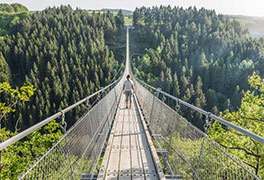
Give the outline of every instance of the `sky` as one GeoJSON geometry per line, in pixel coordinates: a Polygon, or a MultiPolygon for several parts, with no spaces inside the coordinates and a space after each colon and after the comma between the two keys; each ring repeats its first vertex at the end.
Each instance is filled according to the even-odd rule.
{"type": "Polygon", "coordinates": [[[137,7],[145,6],[147,7],[165,5],[178,6],[186,8],[190,6],[195,6],[198,8],[204,7],[207,9],[215,9],[217,13],[225,14],[240,15],[255,16],[259,16],[264,17],[264,0],[0,0],[0,3],[20,3],[28,7],[30,11],[38,10],[42,10],[50,6],[58,6],[62,4],[66,5],[69,4],[74,8],[78,7],[82,9],[91,9],[96,10],[104,8],[124,9],[133,10],[137,7]]]}

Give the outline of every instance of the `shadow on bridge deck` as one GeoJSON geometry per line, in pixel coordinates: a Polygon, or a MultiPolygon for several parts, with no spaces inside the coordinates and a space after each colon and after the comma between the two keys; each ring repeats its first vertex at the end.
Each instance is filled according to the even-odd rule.
{"type": "Polygon", "coordinates": [[[141,118],[134,99],[134,97],[131,109],[125,109],[125,100],[123,96],[122,96],[108,141],[108,143],[100,170],[99,174],[98,179],[149,179],[159,179],[151,153],[146,134],[143,126],[141,122],[141,118]]]}

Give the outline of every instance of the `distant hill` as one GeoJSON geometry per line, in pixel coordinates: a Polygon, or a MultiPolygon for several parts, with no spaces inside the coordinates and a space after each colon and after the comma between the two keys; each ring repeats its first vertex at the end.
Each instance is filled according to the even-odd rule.
{"type": "MultiPolygon", "coordinates": [[[[124,20],[126,25],[132,25],[133,13],[133,11],[122,9],[121,10],[124,16],[124,20]]],[[[114,14],[115,15],[117,14],[120,9],[102,9],[98,11],[104,12],[108,12],[108,11],[114,14]]]]}
{"type": "MultiPolygon", "coordinates": [[[[250,16],[234,15],[225,15],[226,18],[233,19],[239,21],[242,26],[243,27],[249,31],[249,33],[253,35],[254,37],[259,38],[264,37],[264,17],[254,17],[250,16]]],[[[125,22],[127,19],[131,19],[131,23],[132,25],[133,11],[122,9],[121,10],[125,17],[125,22]]],[[[120,9],[109,9],[105,8],[98,11],[104,12],[106,12],[108,11],[114,14],[117,14],[120,9]]]]}
{"type": "Polygon", "coordinates": [[[264,17],[255,17],[247,16],[229,15],[224,16],[228,18],[234,19],[240,22],[242,26],[246,28],[254,37],[259,38],[264,37],[264,17]]]}
{"type": "Polygon", "coordinates": [[[0,3],[0,37],[6,34],[10,29],[10,28],[21,20],[25,18],[30,14],[27,8],[24,6],[20,4],[14,3],[16,4],[6,4],[0,3]]]}
{"type": "Polygon", "coordinates": [[[23,5],[17,3],[11,4],[0,3],[0,12],[9,12],[7,13],[14,12],[12,13],[17,12],[23,12],[28,11],[28,8],[23,5]]]}
{"type": "MultiPolygon", "coordinates": [[[[121,10],[124,16],[124,20],[126,25],[132,25],[133,13],[133,11],[122,9],[121,10]]],[[[101,12],[105,13],[109,11],[109,12],[115,14],[113,15],[117,15],[117,14],[120,9],[109,9],[105,8],[103,9],[97,10],[93,10],[89,9],[88,11],[92,13],[93,12],[101,12]]]]}
{"type": "MultiPolygon", "coordinates": [[[[133,11],[122,9],[121,8],[123,15],[125,16],[132,17],[133,15],[133,11]]],[[[111,9],[104,8],[106,9],[102,9],[99,11],[107,12],[108,11],[114,13],[112,14],[119,13],[117,12],[121,9],[111,9]]]]}

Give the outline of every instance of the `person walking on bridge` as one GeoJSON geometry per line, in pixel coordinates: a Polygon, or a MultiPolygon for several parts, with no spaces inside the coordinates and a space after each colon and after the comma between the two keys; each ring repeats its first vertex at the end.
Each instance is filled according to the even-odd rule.
{"type": "Polygon", "coordinates": [[[128,74],[126,78],[128,79],[124,81],[123,88],[123,93],[124,93],[126,97],[125,102],[126,100],[126,108],[128,108],[128,104],[129,104],[129,108],[131,108],[132,90],[133,92],[134,90],[134,84],[132,80],[130,79],[130,75],[128,74]]]}

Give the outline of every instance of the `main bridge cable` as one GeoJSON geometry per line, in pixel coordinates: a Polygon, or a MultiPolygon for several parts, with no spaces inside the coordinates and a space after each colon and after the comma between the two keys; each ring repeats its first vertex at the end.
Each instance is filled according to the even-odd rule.
{"type": "MultiPolygon", "coordinates": [[[[184,162],[190,166],[192,165],[187,161],[185,159],[183,155],[179,152],[175,151],[175,149],[173,149],[171,144],[172,142],[172,135],[170,135],[170,137],[169,141],[161,135],[157,135],[150,126],[150,122],[148,122],[149,124],[149,131],[151,132],[154,139],[160,149],[162,149],[162,147],[159,141],[159,138],[161,138],[167,146],[168,147],[167,154],[165,156],[163,152],[162,155],[165,164],[164,173],[167,169],[169,171],[170,175],[171,176],[173,177],[175,175],[173,171],[171,166],[173,166],[175,170],[175,166],[174,164],[170,164],[168,154],[170,153],[170,150],[174,151],[184,162]],[[153,134],[156,134],[154,137],[153,134]]],[[[160,99],[159,100],[159,96],[161,89],[162,88],[156,88],[160,91],[155,91],[153,97],[151,108],[151,112],[149,118],[151,120],[153,115],[154,105],[154,101],[157,100],[162,102],[165,103],[166,98],[164,94],[162,94],[162,98],[160,99]]],[[[180,115],[179,114],[180,106],[178,101],[176,101],[175,109],[177,114],[176,115],[177,117],[175,118],[179,118],[180,115]]],[[[192,169],[192,174],[193,172],[194,179],[200,179],[196,171],[192,169]]],[[[162,131],[166,131],[161,125],[161,127],[162,131]]],[[[159,118],[158,116],[158,122],[160,119],[160,117],[159,118]]],[[[159,112],[159,117],[160,115],[160,113],[159,112]]]]}
{"type": "Polygon", "coordinates": [[[202,143],[200,149],[199,155],[195,166],[194,169],[194,174],[193,176],[195,180],[195,176],[197,176],[198,167],[200,166],[200,163],[202,156],[204,148],[204,146],[206,138],[207,135],[209,130],[210,130],[212,123],[212,119],[211,121],[210,115],[211,113],[209,112],[205,117],[204,132],[205,130],[204,134],[205,132],[206,136],[203,136],[202,139],[202,143]]]}
{"type": "MultiPolygon", "coordinates": [[[[86,100],[86,104],[85,104],[87,111],[83,114],[87,114],[91,109],[89,108],[93,108],[95,104],[97,104],[105,94],[105,89],[101,87],[100,86],[100,91],[102,88],[102,91],[101,92],[97,94],[97,98],[94,100],[92,104],[89,104],[89,99],[86,100]]],[[[73,167],[76,162],[78,162],[78,159],[77,159],[73,162],[70,157],[69,155],[71,154],[69,149],[70,149],[68,145],[66,144],[65,143],[65,148],[68,156],[69,164],[70,162],[69,168],[71,172],[70,175],[71,175],[71,179],[76,179],[74,178],[75,172],[74,167],[73,167]]],[[[65,120],[65,113],[61,111],[59,111],[63,113],[61,119],[62,119],[60,125],[61,128],[64,134],[66,135],[67,129],[67,122],[65,120]]],[[[82,155],[80,160],[77,166],[80,167],[80,163],[82,162],[83,157],[87,151],[90,146],[90,144],[89,144],[82,155]]],[[[61,176],[60,177],[61,179],[66,172],[67,171],[63,172],[61,176]]],[[[33,166],[37,164],[38,163],[36,163],[31,167],[35,167],[33,166]]],[[[48,151],[44,156],[49,153],[48,151]]],[[[109,88],[112,89],[111,85],[109,88]]],[[[53,146],[54,148],[57,144],[54,146],[53,146]]],[[[99,127],[97,130],[100,129],[99,127]]],[[[97,134],[96,132],[95,134],[97,134]]]]}
{"type": "Polygon", "coordinates": [[[136,80],[146,87],[154,91],[156,91],[174,100],[180,104],[181,104],[198,112],[202,114],[206,117],[209,116],[207,117],[211,120],[215,120],[222,124],[231,128],[261,143],[264,144],[264,137],[258,135],[254,133],[236,125],[215,115],[200,108],[186,102],[165,92],[146,83],[136,77],[134,77],[136,80]]]}
{"type": "MultiPolygon", "coordinates": [[[[229,162],[239,167],[239,169],[242,169],[240,173],[245,177],[252,177],[252,179],[260,179],[260,178],[249,170],[236,158],[223,149],[220,148],[220,145],[215,142],[209,138],[208,137],[204,132],[200,131],[200,136],[198,138],[204,137],[209,143],[209,145],[214,147],[221,151],[220,152],[221,154],[222,152],[225,157],[222,158],[228,158],[233,162],[229,162]]],[[[200,178],[200,173],[196,166],[199,161],[199,156],[201,153],[204,154],[201,150],[207,150],[204,143],[204,147],[201,147],[200,152],[200,154],[198,151],[198,156],[196,162],[196,164],[193,164],[193,162],[189,162],[184,156],[185,156],[178,148],[177,150],[171,146],[171,145],[168,138],[167,140],[163,135],[159,136],[161,137],[165,144],[169,146],[177,156],[187,164],[192,169],[187,169],[188,172],[192,171],[191,177],[195,179],[199,179],[205,175],[203,173],[200,178]],[[193,165],[195,166],[193,169],[193,165]]],[[[142,82],[138,84],[138,88],[142,90],[138,91],[138,92],[143,91],[148,91],[148,96],[151,94],[154,98],[153,92],[156,94],[161,92],[161,90],[158,92],[153,89],[147,88],[149,87],[144,88],[142,84],[145,82],[142,82]]],[[[205,127],[210,128],[211,121],[212,119],[208,117],[212,115],[208,112],[206,119],[205,118],[206,123],[205,127]]],[[[163,96],[159,96],[162,98],[157,98],[158,102],[162,103],[168,110],[173,111],[173,109],[163,102],[162,99],[164,99],[163,96]]],[[[149,107],[144,107],[144,101],[145,103],[144,97],[141,101],[143,102],[143,106],[142,108],[147,111],[148,115],[151,111],[149,107]]],[[[162,124],[159,124],[159,127],[163,132],[168,130],[163,129],[163,128],[162,124]]],[[[192,125],[186,119],[185,121],[186,125],[188,124],[194,128],[196,128],[192,125]]],[[[179,100],[180,99],[176,98],[176,104],[175,109],[179,109],[179,105],[177,105],[177,100],[179,100]]],[[[176,169],[175,163],[170,164],[173,165],[173,169],[176,169]]],[[[221,169],[221,164],[214,164],[220,167],[216,167],[221,169]]],[[[159,109],[156,110],[159,111],[155,116],[159,116],[160,112],[159,109]]],[[[179,115],[176,110],[176,117],[180,116],[179,115]]],[[[165,124],[168,123],[164,118],[165,122],[165,124]]],[[[137,79],[137,83],[141,81],[137,79]]],[[[179,129],[182,126],[178,126],[179,129]]],[[[206,129],[207,132],[210,129],[206,129]]],[[[185,133],[184,132],[184,136],[183,139],[185,137],[185,133]]],[[[225,159],[224,163],[227,163],[225,159]]],[[[144,96],[144,92],[142,95],[144,96]]],[[[233,178],[232,174],[231,175],[233,178]]]]}
{"type": "MultiPolygon", "coordinates": [[[[192,105],[186,102],[167,93],[159,89],[153,87],[140,80],[134,76],[132,77],[141,84],[150,89],[158,94],[160,93],[162,96],[162,100],[163,104],[166,99],[167,96],[171,99],[176,101],[176,104],[175,109],[178,115],[179,115],[180,104],[181,104],[191,109],[204,115],[206,119],[205,118],[206,123],[204,127],[205,129],[205,134],[203,137],[202,144],[200,148],[200,152],[194,168],[194,170],[192,167],[192,177],[195,179],[200,179],[198,173],[198,167],[203,154],[205,144],[204,143],[205,139],[207,136],[206,135],[211,126],[212,119],[213,119],[239,132],[256,140],[262,143],[264,143],[264,138],[258,135],[240,127],[233,124],[225,120],[214,115],[209,112],[205,111],[202,109],[192,105]]],[[[233,159],[239,166],[243,167],[237,160],[228,154],[224,151],[224,152],[228,157],[233,159]]],[[[127,68],[129,72],[131,72],[131,68],[130,66],[128,56],[127,59],[127,63],[126,68],[127,68]]],[[[176,150],[171,147],[171,139],[169,139],[169,142],[165,141],[165,142],[171,149],[175,151],[176,150]]],[[[246,169],[244,170],[254,177],[254,179],[259,179],[259,178],[246,169]]],[[[180,157],[188,164],[190,163],[186,161],[184,157],[180,157]]],[[[153,111],[153,106],[152,106],[150,114],[150,117],[153,111]]],[[[206,139],[208,140],[214,144],[213,140],[212,142],[210,140],[210,139],[206,139]]],[[[169,158],[164,161],[169,161],[169,158]]],[[[169,170],[171,169],[168,166],[169,170]]],[[[173,175],[173,171],[171,174],[173,175]]],[[[154,97],[155,99],[155,94],[154,97]]],[[[176,153],[179,155],[177,152],[176,153]]]]}
{"type": "MultiPolygon", "coordinates": [[[[161,153],[162,156],[164,160],[165,165],[164,170],[165,173],[168,170],[171,176],[175,176],[174,175],[173,171],[169,162],[169,158],[168,154],[169,154],[171,148],[172,136],[170,136],[169,144],[166,145],[168,145],[168,149],[166,153],[161,153]]],[[[149,119],[151,120],[153,115],[154,105],[155,100],[159,99],[159,91],[157,91],[154,93],[151,109],[151,113],[149,119]]],[[[158,138],[160,137],[154,136],[154,138],[160,149],[162,149],[162,147],[159,141],[158,142],[158,138]]],[[[161,100],[164,104],[166,100],[166,98],[164,94],[163,93],[162,96],[161,100]]],[[[156,123],[158,124],[161,119],[161,114],[159,114],[158,121],[156,123]]],[[[177,113],[179,109],[176,109],[177,113]]],[[[149,130],[150,128],[152,132],[152,130],[150,127],[149,130]]],[[[161,90],[161,88],[158,89],[161,90]]]]}
{"type": "MultiPolygon", "coordinates": [[[[0,143],[0,151],[1,151],[6,148],[25,137],[41,128],[47,124],[51,121],[58,118],[59,117],[64,116],[62,115],[69,111],[82,104],[97,95],[109,88],[113,87],[113,85],[115,85],[120,81],[121,77],[120,77],[112,83],[103,88],[89,96],[86,97],[74,104],[68,107],[53,115],[45,119],[29,128],[23,131],[16,135],[5,141],[0,143]]],[[[64,122],[63,125],[65,126],[64,122]]]]}

